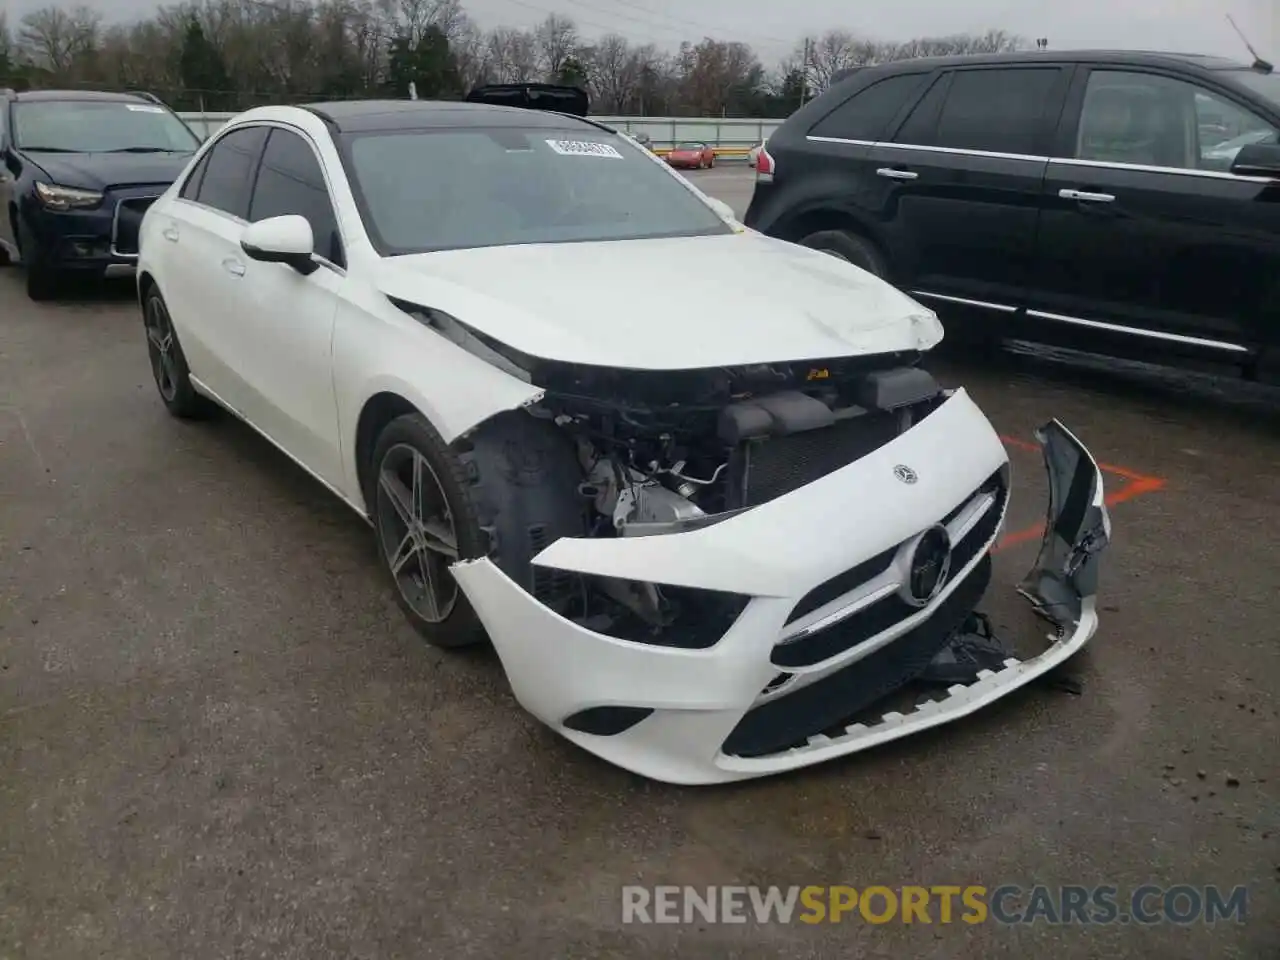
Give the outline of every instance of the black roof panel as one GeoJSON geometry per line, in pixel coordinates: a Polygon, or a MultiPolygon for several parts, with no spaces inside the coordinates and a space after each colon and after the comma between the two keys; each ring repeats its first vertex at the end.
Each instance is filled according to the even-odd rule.
{"type": "Polygon", "coordinates": [[[1136,50],[1081,49],[1077,50],[1034,50],[1005,53],[958,55],[909,59],[887,63],[879,66],[910,70],[969,65],[979,65],[1003,63],[1070,62],[1088,61],[1105,63],[1116,62],[1139,64],[1154,64],[1176,62],[1202,69],[1248,69],[1248,64],[1217,56],[1188,53],[1136,50]]]}
{"type": "Polygon", "coordinates": [[[367,100],[306,104],[305,108],[331,122],[341,133],[382,132],[395,129],[420,129],[462,127],[513,127],[561,129],[587,123],[577,118],[547,111],[452,101],[367,100]]]}

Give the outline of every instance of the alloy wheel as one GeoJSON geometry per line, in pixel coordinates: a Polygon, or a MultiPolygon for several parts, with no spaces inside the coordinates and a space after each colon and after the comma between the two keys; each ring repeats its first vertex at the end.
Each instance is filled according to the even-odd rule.
{"type": "Polygon", "coordinates": [[[378,534],[386,561],[402,597],[418,616],[428,623],[441,623],[449,617],[457,603],[458,587],[448,567],[458,557],[457,536],[448,502],[435,472],[422,454],[408,444],[398,444],[387,451],[379,467],[376,504],[378,534]]]}
{"type": "Polygon", "coordinates": [[[145,326],[148,344],[148,351],[155,380],[162,398],[168,402],[174,401],[178,387],[178,374],[175,359],[175,344],[171,321],[164,304],[159,298],[153,296],[147,300],[145,311],[145,326]]]}

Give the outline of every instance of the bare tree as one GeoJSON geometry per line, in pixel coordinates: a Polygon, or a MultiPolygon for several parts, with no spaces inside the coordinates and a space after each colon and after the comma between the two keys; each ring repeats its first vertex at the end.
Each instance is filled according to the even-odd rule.
{"type": "Polygon", "coordinates": [[[486,50],[490,76],[496,82],[514,82],[530,80],[536,74],[538,65],[537,50],[533,35],[526,31],[510,28],[498,28],[489,34],[486,50]]]}
{"type": "Polygon", "coordinates": [[[487,35],[473,23],[467,22],[451,40],[451,51],[454,57],[462,87],[467,90],[483,83],[490,79],[490,65],[487,35]]]}
{"type": "Polygon", "coordinates": [[[916,38],[896,45],[888,59],[896,60],[932,56],[946,56],[1006,52],[1020,49],[1026,44],[1023,39],[1006,31],[991,29],[982,34],[957,34],[942,36],[916,38]]]}
{"type": "Polygon", "coordinates": [[[584,56],[588,63],[592,99],[600,113],[616,114],[625,110],[625,105],[635,97],[640,87],[643,64],[624,36],[610,33],[602,37],[584,56]]]}
{"type": "Polygon", "coordinates": [[[460,0],[379,0],[381,9],[387,14],[398,34],[406,38],[411,46],[416,46],[422,39],[428,28],[436,26],[449,40],[453,38],[467,18],[460,0]]]}
{"type": "Polygon", "coordinates": [[[560,73],[566,62],[581,46],[576,25],[571,19],[552,13],[533,31],[537,50],[539,68],[546,80],[552,80],[560,73]]]}
{"type": "Polygon", "coordinates": [[[50,6],[31,12],[22,18],[19,34],[19,43],[23,51],[36,65],[49,71],[57,78],[68,78],[78,59],[96,51],[101,16],[88,7],[81,6],[68,10],[58,7],[50,6]]]}
{"type": "Polygon", "coordinates": [[[0,10],[0,83],[4,83],[17,68],[17,55],[16,46],[9,28],[6,10],[0,10]]]}
{"type": "Polygon", "coordinates": [[[450,42],[443,70],[465,89],[486,81],[554,80],[572,61],[576,78],[583,68],[595,110],[605,113],[745,115],[750,111],[795,109],[804,94],[820,92],[843,70],[887,60],[941,54],[996,52],[1021,48],[1023,39],[1001,30],[884,43],[845,29],[831,29],[811,39],[783,61],[771,82],[749,46],[707,38],[673,52],[631,43],[621,34],[609,34],[585,46],[572,18],[552,13],[533,31],[505,27],[483,32],[466,16],[462,0],[172,0],[146,19],[105,29],[88,0],[70,0],[76,7],[50,6],[27,15],[19,25],[0,13],[0,75],[37,84],[76,82],[151,89],[179,102],[192,103],[192,71],[182,71],[183,52],[196,24],[219,67],[202,85],[232,87],[216,101],[243,108],[258,103],[314,97],[384,95],[394,70],[407,70],[402,54],[392,65],[392,43],[416,48],[431,31],[441,31],[450,42]]]}
{"type": "Polygon", "coordinates": [[[763,70],[754,52],[746,44],[735,42],[728,43],[706,38],[696,45],[684,44],[681,48],[679,60],[683,75],[682,91],[685,104],[703,116],[720,116],[725,114],[728,106],[735,93],[753,85],[758,87],[763,79],[763,70]]]}

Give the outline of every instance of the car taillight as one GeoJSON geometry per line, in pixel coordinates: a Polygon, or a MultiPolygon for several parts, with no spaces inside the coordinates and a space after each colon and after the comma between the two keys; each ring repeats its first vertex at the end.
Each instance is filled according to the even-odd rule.
{"type": "Polygon", "coordinates": [[[756,182],[772,183],[775,170],[775,163],[772,157],[764,147],[760,147],[756,161],[756,182]]]}

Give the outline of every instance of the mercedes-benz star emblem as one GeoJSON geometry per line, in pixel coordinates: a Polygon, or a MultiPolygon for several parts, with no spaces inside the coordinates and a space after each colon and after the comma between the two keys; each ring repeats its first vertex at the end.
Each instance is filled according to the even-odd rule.
{"type": "Polygon", "coordinates": [[[902,464],[894,466],[893,473],[895,478],[904,483],[909,484],[913,484],[918,481],[918,476],[912,468],[902,464]]]}
{"type": "Polygon", "coordinates": [[[923,607],[936,598],[947,581],[951,566],[952,546],[948,532],[941,524],[927,530],[919,536],[909,556],[906,582],[903,586],[903,598],[913,606],[923,607]]]}

